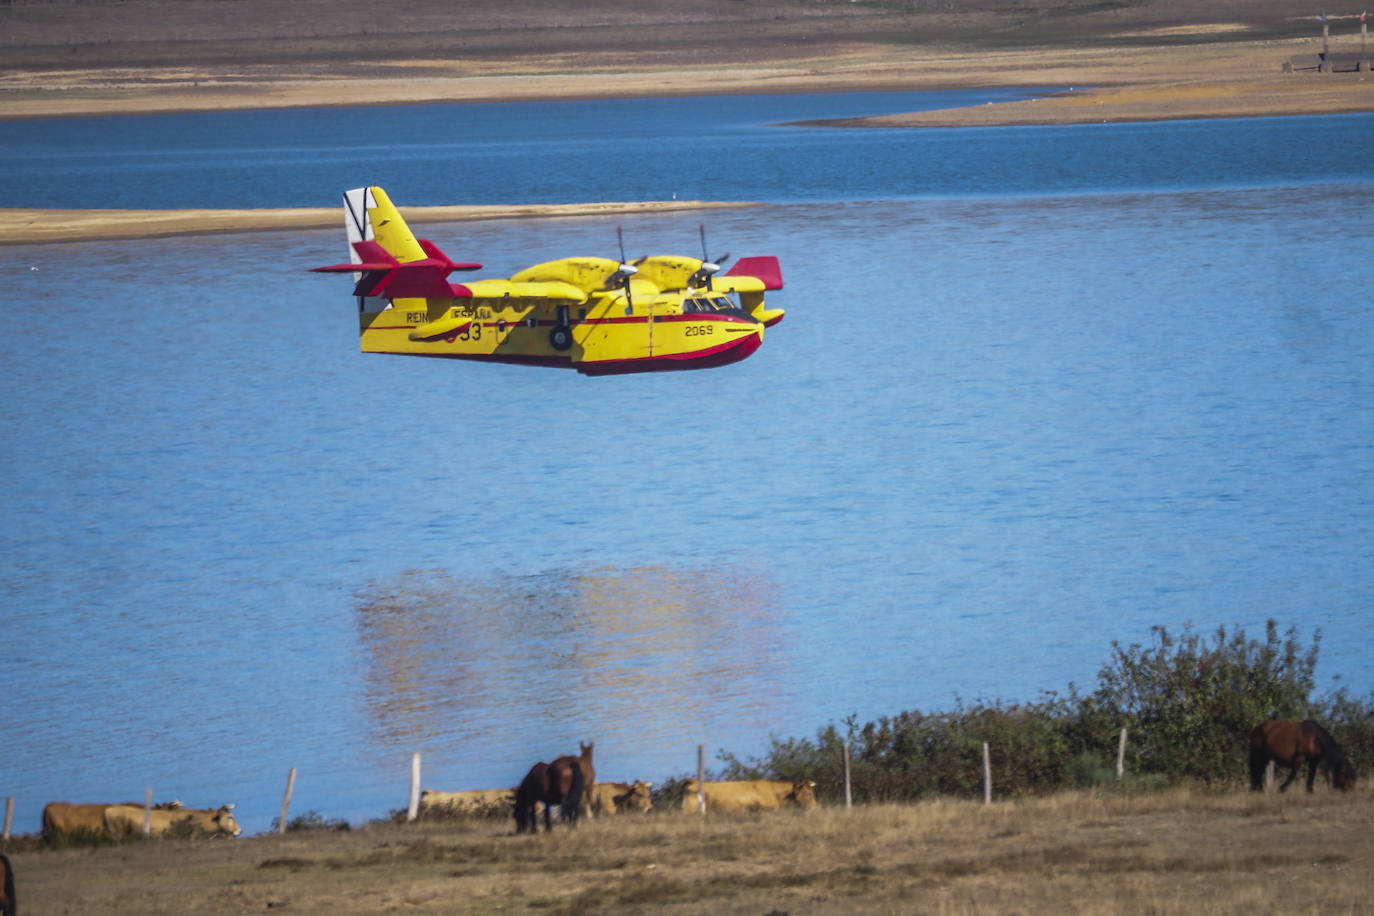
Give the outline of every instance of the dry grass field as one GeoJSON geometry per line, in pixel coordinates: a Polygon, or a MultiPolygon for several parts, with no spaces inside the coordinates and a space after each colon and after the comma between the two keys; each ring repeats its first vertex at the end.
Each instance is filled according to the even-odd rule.
{"type": "Polygon", "coordinates": [[[1365,791],[1346,796],[1321,789],[1315,794],[1179,791],[1133,796],[1080,792],[986,806],[965,801],[700,818],[679,812],[607,819],[534,837],[514,835],[508,821],[403,825],[380,823],[350,831],[305,831],[227,841],[154,840],[104,848],[10,852],[18,875],[21,912],[52,914],[111,912],[161,913],[594,912],[710,914],[909,913],[1331,914],[1369,912],[1374,891],[1374,796],[1365,791]]]}

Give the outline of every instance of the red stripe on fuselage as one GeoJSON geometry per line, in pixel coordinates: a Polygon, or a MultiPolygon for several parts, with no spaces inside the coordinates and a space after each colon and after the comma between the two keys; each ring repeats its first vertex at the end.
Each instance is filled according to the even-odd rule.
{"type": "Polygon", "coordinates": [[[672,355],[594,362],[574,362],[568,357],[504,354],[423,353],[411,351],[365,351],[371,353],[387,353],[391,355],[419,356],[427,358],[454,359],[520,365],[575,369],[583,374],[591,376],[626,374],[657,371],[685,370],[716,367],[740,361],[753,354],[762,343],[759,334],[737,338],[707,349],[672,355]]]}
{"type": "Polygon", "coordinates": [[[593,362],[579,362],[571,365],[581,373],[591,376],[657,371],[683,370],[716,367],[740,361],[753,354],[761,344],[762,336],[756,334],[745,337],[739,337],[716,346],[687,353],[593,362]]]}

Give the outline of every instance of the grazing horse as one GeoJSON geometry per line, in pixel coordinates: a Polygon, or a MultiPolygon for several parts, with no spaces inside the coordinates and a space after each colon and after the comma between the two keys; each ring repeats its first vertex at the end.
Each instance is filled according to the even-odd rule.
{"type": "Polygon", "coordinates": [[[538,831],[534,805],[541,801],[544,805],[545,830],[552,830],[550,808],[555,805],[560,806],[560,817],[575,824],[585,785],[582,771],[577,757],[563,756],[548,764],[541,762],[534,765],[516,790],[514,809],[517,833],[538,831]]]}
{"type": "Polygon", "coordinates": [[[584,744],[579,741],[580,754],[577,759],[582,772],[584,788],[583,801],[579,814],[585,816],[589,819],[593,818],[591,797],[595,782],[595,769],[593,761],[594,741],[584,744]]]}
{"type": "Polygon", "coordinates": [[[4,872],[0,880],[0,916],[15,916],[17,909],[15,893],[14,871],[11,863],[7,856],[0,854],[0,872],[4,872]]]}
{"type": "Polygon", "coordinates": [[[1255,727],[1250,736],[1250,769],[1252,790],[1262,792],[1265,768],[1271,760],[1291,768],[1290,774],[1280,787],[1280,792],[1286,791],[1304,764],[1308,766],[1307,791],[1312,792],[1318,764],[1324,762],[1331,782],[1337,790],[1353,789],[1356,781],[1356,771],[1341,747],[1327,731],[1314,721],[1306,720],[1301,722],[1277,720],[1268,720],[1255,727]]]}

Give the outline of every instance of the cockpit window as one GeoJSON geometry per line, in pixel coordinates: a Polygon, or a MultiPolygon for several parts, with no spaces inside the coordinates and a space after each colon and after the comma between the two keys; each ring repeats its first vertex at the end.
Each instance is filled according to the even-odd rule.
{"type": "Polygon", "coordinates": [[[716,309],[721,310],[728,310],[734,308],[733,302],[729,299],[725,297],[717,297],[713,299],[716,309]]]}
{"type": "Polygon", "coordinates": [[[704,312],[713,312],[717,309],[712,304],[711,300],[704,298],[699,298],[694,300],[698,310],[704,312]]]}

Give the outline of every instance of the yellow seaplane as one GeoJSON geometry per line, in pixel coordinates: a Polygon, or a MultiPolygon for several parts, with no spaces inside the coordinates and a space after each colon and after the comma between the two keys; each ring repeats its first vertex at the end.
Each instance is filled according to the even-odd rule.
{"type": "Polygon", "coordinates": [[[481,269],[481,264],[451,261],[432,241],[416,238],[381,187],[348,190],[343,196],[351,262],[312,268],[322,272],[351,272],[355,275],[362,351],[574,368],[587,376],[713,367],[740,361],[758,350],[766,327],[780,322],[784,310],[764,307],[764,291],[782,289],[781,269],[776,256],[742,258],[721,275],[719,262],[705,258],[703,229],[703,258],[657,254],[626,263],[622,247],[620,260],[600,257],[570,257],[535,265],[504,279],[480,279],[459,284],[447,280],[451,272],[481,269]]]}

